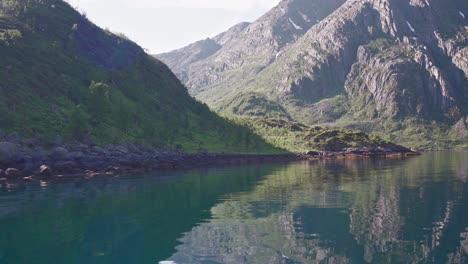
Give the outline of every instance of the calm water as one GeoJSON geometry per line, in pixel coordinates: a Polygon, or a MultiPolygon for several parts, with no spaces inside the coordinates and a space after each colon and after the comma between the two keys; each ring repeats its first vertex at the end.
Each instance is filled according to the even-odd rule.
{"type": "Polygon", "coordinates": [[[163,260],[178,263],[468,263],[468,153],[432,153],[417,157],[400,160],[376,160],[305,162],[193,170],[115,179],[82,180],[65,183],[34,184],[0,189],[0,264],[7,264],[105,264],[129,263],[156,264],[163,260]]]}

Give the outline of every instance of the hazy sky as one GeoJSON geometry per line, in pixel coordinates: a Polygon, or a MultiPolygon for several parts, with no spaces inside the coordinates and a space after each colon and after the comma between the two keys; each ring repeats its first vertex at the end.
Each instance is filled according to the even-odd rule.
{"type": "Polygon", "coordinates": [[[73,6],[87,14],[88,18],[101,27],[110,29],[115,32],[123,33],[144,48],[148,49],[152,53],[160,53],[182,47],[198,40],[213,36],[240,22],[247,21],[251,22],[276,5],[281,0],[66,0],[73,6]]]}

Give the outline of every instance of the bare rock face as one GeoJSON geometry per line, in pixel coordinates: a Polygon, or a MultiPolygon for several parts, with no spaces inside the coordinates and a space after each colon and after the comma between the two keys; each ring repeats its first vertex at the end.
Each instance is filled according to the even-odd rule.
{"type": "Polygon", "coordinates": [[[451,133],[457,138],[461,140],[467,140],[468,138],[468,117],[465,117],[461,119],[452,127],[452,129],[451,133]]]}
{"type": "MultiPolygon", "coordinates": [[[[348,1],[322,23],[314,27],[301,39],[286,51],[287,59],[276,66],[288,77],[271,81],[266,85],[277,88],[279,92],[290,95],[300,100],[318,101],[343,93],[343,87],[351,100],[351,104],[355,103],[353,99],[371,96],[375,104],[375,111],[380,115],[384,114],[391,117],[402,117],[413,115],[436,119],[462,110],[468,99],[466,74],[461,73],[458,69],[463,69],[463,53],[457,43],[466,43],[466,37],[463,37],[463,20],[456,18],[448,29],[443,18],[450,14],[454,16],[458,10],[454,7],[457,2],[449,3],[438,1],[430,1],[432,5],[427,5],[425,1],[380,0],[370,1],[348,1]],[[441,32],[447,35],[454,34],[457,41],[445,40],[441,32]],[[455,60],[457,64],[451,63],[450,54],[462,53],[455,60]],[[355,85],[362,88],[356,90],[355,85]]],[[[454,121],[461,116],[448,116],[449,120],[454,121]]],[[[275,73],[268,73],[272,76],[283,76],[275,73]]],[[[371,101],[364,100],[365,107],[371,101]]]]}
{"type": "Polygon", "coordinates": [[[224,32],[212,38],[198,41],[186,47],[167,53],[156,55],[157,58],[165,62],[177,75],[184,82],[188,81],[187,74],[189,66],[205,59],[211,56],[221,49],[228,43],[240,34],[244,29],[250,25],[250,23],[244,22],[236,25],[224,32]]]}
{"type": "MultiPolygon", "coordinates": [[[[274,8],[256,21],[251,24],[242,23],[207,42],[215,42],[222,47],[212,55],[203,60],[198,60],[192,64],[181,67],[172,67],[171,62],[174,57],[180,56],[181,50],[156,56],[171,67],[180,78],[185,81],[191,93],[196,95],[204,91],[206,87],[230,80],[232,72],[238,70],[251,77],[258,73],[261,68],[268,65],[281,55],[281,50],[296,41],[314,25],[318,23],[346,1],[344,0],[283,0],[274,8]],[[226,36],[231,36],[226,40],[226,36]]],[[[182,51],[184,57],[191,57],[190,50],[182,51]]]]}
{"type": "Polygon", "coordinates": [[[454,55],[452,60],[455,65],[464,72],[465,76],[468,76],[468,47],[463,47],[465,48],[461,49],[454,55]]]}
{"type": "Polygon", "coordinates": [[[284,0],[276,7],[240,32],[237,38],[231,39],[212,55],[186,66],[183,79],[192,94],[217,111],[240,115],[280,117],[301,122],[309,125],[325,122],[345,121],[350,124],[363,121],[372,122],[415,120],[419,122],[437,122],[443,126],[452,126],[468,113],[468,2],[464,0],[366,0],[326,1],[284,0]]]}
{"type": "Polygon", "coordinates": [[[345,85],[346,91],[353,99],[355,110],[363,109],[370,105],[374,105],[377,113],[382,116],[397,118],[414,115],[428,119],[435,118],[442,119],[446,118],[455,121],[459,119],[460,108],[458,106],[464,102],[456,97],[456,89],[451,84],[443,70],[436,66],[434,60],[424,47],[405,44],[400,44],[387,47],[380,46],[381,50],[377,51],[377,54],[368,54],[373,47],[361,46],[358,51],[358,58],[347,78],[345,85]],[[453,116],[444,116],[444,113],[452,113],[453,116]]]}

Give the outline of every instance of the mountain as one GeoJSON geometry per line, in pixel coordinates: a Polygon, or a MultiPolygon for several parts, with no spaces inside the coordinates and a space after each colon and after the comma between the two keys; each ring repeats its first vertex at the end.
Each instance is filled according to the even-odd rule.
{"type": "Polygon", "coordinates": [[[464,0],[356,0],[336,1],[314,0],[283,0],[269,12],[245,28],[237,37],[226,43],[211,55],[195,62],[174,67],[167,58],[172,58],[174,53],[168,53],[161,57],[187,85],[190,93],[213,109],[226,115],[277,117],[310,125],[323,124],[353,128],[376,133],[384,138],[415,147],[431,148],[467,146],[468,104],[468,16],[468,2],[464,0]]]}
{"type": "Polygon", "coordinates": [[[59,140],[75,141],[93,140],[100,144],[107,144],[131,141],[148,143],[153,145],[176,148],[187,151],[197,151],[201,150],[235,152],[273,152],[278,151],[245,128],[224,119],[211,112],[208,107],[194,100],[176,77],[166,65],[146,53],[137,45],[126,38],[101,29],[61,0],[1,0],[0,8],[0,140],[7,140],[16,137],[50,146],[59,140]]]}
{"type": "MultiPolygon", "coordinates": [[[[191,94],[197,96],[209,87],[218,84],[240,79],[244,76],[254,76],[275,59],[283,48],[293,43],[311,27],[323,19],[341,5],[345,0],[314,1],[306,0],[298,0],[294,1],[284,1],[253,23],[242,23],[215,37],[191,45],[185,48],[156,56],[166,63],[177,75],[181,80],[187,84],[191,94]],[[218,47],[210,56],[188,63],[177,63],[175,58],[180,57],[189,58],[193,56],[193,47],[202,45],[206,51],[214,42],[218,47]],[[233,36],[226,41],[217,41],[223,35],[233,36]]],[[[207,97],[211,97],[212,88],[210,90],[207,97]]]]}
{"type": "Polygon", "coordinates": [[[187,81],[187,67],[190,65],[203,60],[211,56],[221,49],[225,44],[230,42],[234,38],[248,26],[251,24],[245,22],[243,23],[239,23],[228,30],[214,37],[199,41],[181,49],[168,53],[158,55],[158,59],[164,60],[167,65],[172,69],[178,73],[178,77],[183,81],[187,81]]]}

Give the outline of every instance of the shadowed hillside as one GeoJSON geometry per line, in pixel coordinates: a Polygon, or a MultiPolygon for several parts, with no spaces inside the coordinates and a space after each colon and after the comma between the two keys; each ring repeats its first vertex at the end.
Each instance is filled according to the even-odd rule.
{"type": "Polygon", "coordinates": [[[61,0],[16,0],[0,2],[0,95],[0,137],[17,133],[20,137],[47,144],[54,143],[59,137],[69,141],[95,140],[101,144],[129,141],[136,141],[191,151],[203,150],[237,152],[275,152],[275,148],[271,147],[246,129],[217,116],[204,105],[193,100],[184,87],[166,65],[148,55],[137,45],[127,39],[101,29],[61,0]]]}

